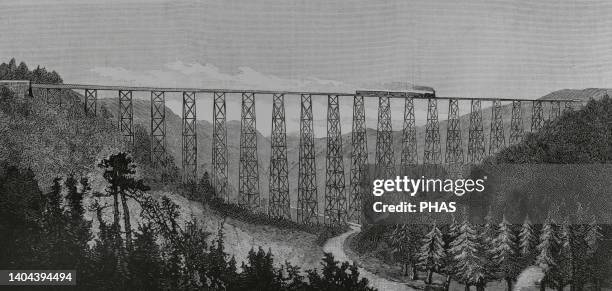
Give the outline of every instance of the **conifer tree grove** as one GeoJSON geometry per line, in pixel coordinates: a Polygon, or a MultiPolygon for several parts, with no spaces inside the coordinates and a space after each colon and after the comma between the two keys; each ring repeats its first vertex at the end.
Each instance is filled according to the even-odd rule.
{"type": "Polygon", "coordinates": [[[512,283],[520,271],[520,267],[518,263],[516,237],[513,232],[510,224],[504,215],[499,225],[498,235],[493,240],[493,248],[491,252],[493,256],[493,260],[498,270],[503,273],[503,277],[507,283],[508,291],[512,291],[512,283]]]}
{"type": "Polygon", "coordinates": [[[466,218],[460,228],[458,237],[451,243],[451,252],[455,254],[454,259],[456,262],[456,279],[465,285],[467,290],[469,290],[469,286],[476,285],[479,289],[484,287],[482,285],[486,278],[485,264],[480,252],[481,248],[479,244],[478,235],[469,221],[466,218]]]}
{"type": "Polygon", "coordinates": [[[545,275],[541,285],[544,289],[547,283],[553,283],[552,278],[556,268],[557,268],[556,255],[558,252],[558,239],[556,231],[556,227],[553,220],[549,217],[544,223],[540,235],[540,239],[536,249],[538,254],[536,260],[536,265],[540,266],[544,271],[545,275]]]}
{"type": "Polygon", "coordinates": [[[438,272],[443,265],[443,261],[445,256],[444,243],[441,231],[440,230],[434,222],[432,229],[423,239],[422,245],[420,249],[419,258],[419,266],[427,271],[427,276],[426,283],[431,285],[433,272],[438,272]]]}
{"type": "Polygon", "coordinates": [[[528,216],[526,216],[524,222],[521,227],[519,235],[519,242],[520,254],[524,261],[525,261],[523,265],[526,266],[531,264],[534,257],[535,248],[537,244],[537,237],[531,222],[528,216]]]}

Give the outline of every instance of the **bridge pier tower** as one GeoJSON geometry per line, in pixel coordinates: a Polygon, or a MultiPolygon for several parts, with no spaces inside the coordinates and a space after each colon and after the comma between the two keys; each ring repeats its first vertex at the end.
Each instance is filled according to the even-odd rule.
{"type": "Polygon", "coordinates": [[[51,107],[56,109],[60,109],[62,105],[62,89],[52,88],[47,88],[46,99],[46,103],[51,106],[51,107]]]}
{"type": "Polygon", "coordinates": [[[510,129],[510,144],[515,144],[523,140],[524,134],[523,122],[522,105],[521,101],[516,100],[512,102],[512,111],[510,129]]]}
{"type": "Polygon", "coordinates": [[[441,154],[440,135],[438,113],[437,100],[433,98],[428,98],[428,106],[426,126],[425,133],[425,144],[423,164],[426,165],[439,165],[441,162],[441,154]]]}
{"type": "Polygon", "coordinates": [[[213,127],[212,150],[212,184],[218,197],[229,201],[227,190],[228,182],[228,165],[227,142],[226,111],[226,100],[224,92],[213,92],[213,127]]]}
{"type": "Polygon", "coordinates": [[[286,128],[284,94],[273,94],[272,122],[271,141],[270,173],[269,182],[270,199],[269,202],[269,215],[274,218],[282,218],[291,219],[289,194],[288,173],[287,148],[286,137],[286,128]]]}
{"type": "Polygon", "coordinates": [[[485,153],[485,143],[483,126],[482,113],[481,100],[475,100],[475,99],[471,101],[470,122],[468,136],[468,162],[474,164],[481,162],[483,160],[485,153]]]}
{"type": "Polygon", "coordinates": [[[151,110],[150,114],[151,153],[151,161],[154,166],[159,167],[165,167],[167,162],[166,151],[166,138],[165,107],[165,93],[161,91],[159,92],[151,91],[150,110],[151,110]]]}
{"type": "Polygon", "coordinates": [[[384,92],[383,95],[379,95],[378,117],[377,128],[376,153],[376,167],[379,172],[387,178],[393,173],[394,167],[394,156],[392,135],[391,110],[389,93],[384,92]]]}
{"type": "Polygon", "coordinates": [[[197,137],[196,124],[197,126],[196,111],[195,92],[182,92],[182,107],[182,157],[183,183],[197,183],[197,137]]]}
{"type": "Polygon", "coordinates": [[[540,100],[534,100],[533,103],[532,111],[531,124],[531,132],[535,132],[541,129],[543,125],[544,119],[544,114],[543,110],[542,101],[540,100]]]}
{"type": "Polygon", "coordinates": [[[85,99],[84,106],[85,114],[88,115],[93,115],[93,116],[97,115],[97,90],[93,89],[85,89],[85,93],[84,95],[85,99]]]}
{"type": "Polygon", "coordinates": [[[327,141],[326,164],[326,186],[325,197],[324,220],[325,225],[341,225],[345,223],[347,218],[346,211],[345,178],[342,151],[342,142],[340,118],[339,105],[339,95],[328,95],[328,102],[327,125],[327,141]]]}
{"type": "Polygon", "coordinates": [[[367,146],[366,125],[364,101],[364,95],[355,95],[353,99],[353,114],[351,140],[352,150],[351,157],[349,207],[348,208],[348,220],[353,221],[360,222],[362,209],[362,195],[363,197],[362,180],[366,169],[368,157],[367,146]]]}
{"type": "Polygon", "coordinates": [[[459,99],[450,99],[449,102],[446,144],[446,149],[445,162],[449,168],[450,177],[457,178],[461,176],[463,171],[464,157],[462,145],[461,130],[459,115],[459,99]]]}
{"type": "Polygon", "coordinates": [[[132,90],[119,90],[119,107],[118,105],[119,113],[119,129],[124,137],[124,139],[128,144],[131,150],[134,144],[133,123],[133,115],[132,90]]]}
{"type": "Polygon", "coordinates": [[[301,94],[300,130],[299,153],[298,197],[297,212],[297,222],[302,224],[309,225],[318,224],[318,200],[316,174],[316,162],[315,157],[313,120],[312,105],[312,95],[308,94],[301,94]]]}
{"type": "Polygon", "coordinates": [[[408,167],[412,167],[418,165],[417,139],[416,134],[416,128],[414,106],[414,98],[410,97],[406,97],[404,107],[404,116],[402,136],[402,146],[401,157],[400,161],[403,171],[406,171],[408,167]]]}
{"type": "Polygon", "coordinates": [[[500,100],[494,100],[492,106],[491,126],[490,131],[490,135],[489,154],[491,155],[497,152],[505,147],[505,136],[503,124],[503,118],[502,114],[503,112],[500,100]]]}
{"type": "Polygon", "coordinates": [[[259,174],[257,147],[256,122],[255,103],[255,93],[242,93],[241,127],[240,142],[239,188],[239,205],[250,210],[255,210],[260,207],[259,174]]]}

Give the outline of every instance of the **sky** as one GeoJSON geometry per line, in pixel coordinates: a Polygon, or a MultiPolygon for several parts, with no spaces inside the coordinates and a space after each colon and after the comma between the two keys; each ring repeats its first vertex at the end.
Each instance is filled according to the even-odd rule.
{"type": "MultiPolygon", "coordinates": [[[[388,82],[403,82],[434,87],[440,96],[536,98],[555,90],[566,88],[612,87],[612,2],[600,0],[570,1],[481,0],[347,1],[312,0],[291,1],[281,0],[168,1],[160,0],[58,0],[54,1],[6,0],[0,2],[0,56],[26,61],[30,66],[39,64],[59,71],[66,83],[257,89],[332,91],[351,92],[360,89],[383,89],[388,82]]],[[[371,100],[366,115],[375,128],[376,102],[371,100]]],[[[350,102],[344,102],[341,113],[348,122],[343,128],[350,128],[350,102]]],[[[171,109],[180,113],[178,98],[168,98],[171,109]]],[[[298,102],[288,110],[289,117],[299,114],[298,102]]],[[[270,98],[263,96],[261,111],[266,112],[270,98]]],[[[393,115],[401,116],[401,104],[395,103],[393,115]]],[[[258,127],[269,127],[269,122],[258,120],[258,127]]],[[[209,110],[200,111],[204,120],[210,116],[209,110]]],[[[230,118],[239,118],[238,110],[230,112],[230,118]]],[[[326,100],[319,100],[323,111],[326,100]]],[[[400,118],[394,126],[402,126],[400,118]]]]}

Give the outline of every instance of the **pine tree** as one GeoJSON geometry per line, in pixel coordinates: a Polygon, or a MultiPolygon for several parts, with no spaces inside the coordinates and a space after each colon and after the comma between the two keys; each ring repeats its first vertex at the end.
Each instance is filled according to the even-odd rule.
{"type": "Polygon", "coordinates": [[[475,285],[480,286],[486,277],[484,260],[480,255],[481,246],[479,245],[477,233],[473,228],[470,222],[466,219],[461,226],[459,231],[459,235],[451,244],[451,252],[455,254],[454,259],[457,262],[456,267],[456,275],[458,280],[462,283],[466,285],[466,290],[469,290],[469,285],[475,285]]]}
{"type": "Polygon", "coordinates": [[[455,251],[452,247],[452,243],[459,235],[460,227],[454,215],[455,214],[451,214],[451,223],[448,227],[446,232],[444,236],[446,255],[445,257],[443,271],[446,275],[444,286],[445,290],[449,290],[452,277],[456,272],[456,263],[457,263],[454,259],[455,255],[454,250],[455,251]]]}
{"type": "Polygon", "coordinates": [[[82,202],[83,196],[82,198],[82,193],[78,191],[77,186],[77,182],[74,175],[69,175],[65,182],[65,186],[67,190],[67,195],[66,197],[70,211],[70,214],[73,220],[78,219],[82,216],[83,212],[82,202]]]}
{"type": "Polygon", "coordinates": [[[277,276],[275,273],[275,269],[273,265],[273,258],[270,250],[266,253],[260,246],[257,252],[253,249],[250,250],[247,258],[248,262],[246,265],[243,261],[242,267],[243,271],[241,275],[243,285],[245,289],[262,290],[279,290],[281,284],[276,280],[277,276]]]}
{"type": "Polygon", "coordinates": [[[555,280],[555,284],[557,288],[561,289],[572,281],[576,271],[577,263],[576,251],[579,251],[576,244],[576,239],[574,235],[574,232],[569,222],[566,219],[561,226],[559,233],[559,249],[557,257],[558,266],[556,269],[555,280]]]}
{"type": "Polygon", "coordinates": [[[588,250],[587,254],[592,256],[597,250],[599,246],[601,240],[603,236],[601,232],[601,227],[598,223],[597,225],[595,218],[593,218],[589,225],[588,224],[585,240],[587,244],[588,248],[588,250]]]}
{"type": "Polygon", "coordinates": [[[521,228],[519,235],[519,243],[520,253],[521,257],[525,260],[524,266],[530,265],[532,260],[534,259],[534,254],[535,248],[537,244],[537,238],[529,217],[527,215],[521,228]]]}
{"type": "Polygon", "coordinates": [[[410,226],[403,224],[401,225],[395,225],[394,229],[389,238],[393,253],[397,260],[401,262],[404,275],[409,275],[412,281],[418,279],[417,265],[418,263],[418,255],[422,237],[421,228],[414,225],[410,226]],[[410,268],[410,275],[408,271],[410,268]]]}
{"type": "Polygon", "coordinates": [[[559,250],[558,239],[556,232],[556,227],[553,220],[549,216],[543,225],[540,235],[539,243],[536,248],[538,252],[536,259],[536,264],[545,270],[545,275],[540,288],[545,288],[546,283],[552,283],[552,278],[555,272],[557,265],[556,256],[559,250]]]}
{"type": "Polygon", "coordinates": [[[493,245],[494,247],[491,252],[493,256],[493,260],[497,266],[497,269],[503,273],[507,284],[508,291],[512,291],[512,283],[520,271],[517,259],[517,252],[516,237],[513,232],[511,226],[504,215],[501,222],[499,225],[499,231],[497,236],[493,240],[493,245]]]}
{"type": "Polygon", "coordinates": [[[434,222],[432,229],[425,237],[422,244],[419,255],[419,265],[423,268],[428,272],[426,283],[431,285],[433,272],[438,272],[442,266],[445,254],[444,243],[441,232],[438,228],[434,222]]]}
{"type": "Polygon", "coordinates": [[[130,288],[136,290],[160,290],[162,286],[160,279],[162,274],[161,269],[162,262],[159,247],[156,241],[156,236],[149,224],[139,225],[139,232],[135,232],[134,247],[133,251],[129,253],[128,262],[130,273],[130,288]]]}
{"type": "Polygon", "coordinates": [[[584,239],[585,245],[585,265],[587,263],[585,281],[591,281],[594,287],[594,290],[599,290],[602,283],[602,279],[609,275],[610,270],[609,263],[608,250],[600,247],[601,241],[603,237],[600,225],[596,222],[595,217],[592,217],[591,222],[586,227],[584,239]]]}
{"type": "Polygon", "coordinates": [[[198,184],[198,188],[197,191],[199,195],[197,198],[202,200],[203,201],[209,201],[213,198],[214,194],[214,190],[212,186],[210,176],[208,172],[206,170],[202,176],[198,184]]]}

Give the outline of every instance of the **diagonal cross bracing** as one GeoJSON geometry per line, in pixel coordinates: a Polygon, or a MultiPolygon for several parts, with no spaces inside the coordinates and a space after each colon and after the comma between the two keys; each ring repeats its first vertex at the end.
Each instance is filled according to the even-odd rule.
{"type": "Polygon", "coordinates": [[[166,128],[165,115],[165,96],[164,92],[151,91],[150,110],[150,123],[151,145],[151,161],[154,166],[159,167],[166,167],[166,128]]]}
{"type": "Polygon", "coordinates": [[[228,162],[227,139],[226,112],[226,94],[223,92],[213,92],[213,127],[212,150],[212,176],[213,186],[218,197],[226,200],[227,202],[229,199],[227,190],[228,182],[228,162]]]}
{"type": "Polygon", "coordinates": [[[425,133],[425,144],[423,164],[428,165],[437,165],[441,163],[441,154],[440,135],[438,113],[437,104],[437,100],[433,98],[428,98],[428,106],[426,126],[425,133]]]}
{"type": "Polygon", "coordinates": [[[126,143],[132,148],[134,144],[133,123],[133,110],[132,95],[132,91],[127,91],[119,90],[119,104],[118,108],[119,114],[119,129],[123,136],[126,143]]]}
{"type": "Polygon", "coordinates": [[[404,170],[408,167],[416,166],[418,163],[417,145],[416,126],[415,122],[414,99],[410,97],[406,97],[404,107],[404,116],[402,136],[402,145],[401,158],[400,162],[402,167],[404,170]]]}
{"type": "Polygon", "coordinates": [[[259,208],[260,204],[259,179],[259,172],[257,148],[256,113],[255,112],[255,93],[243,93],[242,98],[240,145],[239,183],[239,205],[250,210],[255,210],[259,208]]]}
{"type": "Polygon", "coordinates": [[[367,146],[366,125],[364,101],[364,96],[356,95],[353,99],[353,113],[351,139],[352,152],[351,153],[350,185],[349,206],[347,215],[349,221],[353,221],[360,222],[362,207],[362,188],[361,184],[364,176],[368,158],[367,146]]]}
{"type": "Polygon", "coordinates": [[[512,108],[510,130],[510,144],[515,144],[523,140],[524,135],[523,118],[522,109],[522,105],[521,101],[512,101],[512,108]]]}
{"type": "Polygon", "coordinates": [[[462,145],[461,127],[460,125],[458,99],[449,99],[448,120],[447,125],[446,148],[445,162],[448,166],[451,177],[459,177],[462,173],[462,166],[464,162],[464,155],[462,145]]]}
{"type": "Polygon", "coordinates": [[[384,95],[379,96],[378,115],[377,129],[376,150],[376,167],[379,172],[380,170],[382,175],[387,176],[392,174],[394,167],[394,157],[392,132],[391,113],[390,98],[387,92],[382,94],[384,95]]]}
{"type": "Polygon", "coordinates": [[[500,150],[505,147],[505,136],[503,124],[503,118],[502,114],[503,112],[502,108],[501,101],[495,100],[492,105],[491,125],[490,130],[490,135],[489,154],[491,155],[498,152],[500,150]]]}
{"type": "Polygon", "coordinates": [[[328,95],[328,101],[327,124],[327,140],[326,163],[326,180],[325,197],[324,220],[325,225],[340,225],[345,224],[347,218],[346,211],[345,178],[342,151],[342,142],[340,118],[339,103],[339,97],[336,95],[328,95]]]}
{"type": "Polygon", "coordinates": [[[183,92],[182,105],[182,157],[183,183],[195,183],[197,180],[197,138],[196,123],[197,125],[196,117],[197,117],[196,113],[195,92],[183,92]]]}
{"type": "Polygon", "coordinates": [[[534,100],[533,103],[532,109],[531,126],[531,132],[536,132],[540,130],[542,128],[544,120],[544,115],[542,101],[538,100],[534,100]]]}
{"type": "Polygon", "coordinates": [[[485,140],[484,135],[482,115],[481,100],[472,100],[471,105],[470,118],[468,134],[468,162],[474,164],[481,162],[483,160],[485,153],[485,140]]]}
{"type": "Polygon", "coordinates": [[[84,107],[86,116],[87,115],[94,115],[94,117],[97,113],[97,90],[93,89],[85,89],[85,100],[84,107]]]}
{"type": "Polygon", "coordinates": [[[312,111],[312,96],[308,94],[303,94],[301,98],[300,129],[299,154],[298,196],[297,215],[297,222],[303,224],[312,225],[318,223],[318,202],[316,174],[316,162],[315,158],[316,154],[314,144],[313,112],[312,111]]]}
{"type": "Polygon", "coordinates": [[[289,194],[288,171],[286,131],[285,107],[284,100],[284,94],[273,94],[272,122],[271,141],[271,149],[269,187],[270,194],[269,207],[269,215],[274,218],[282,218],[291,219],[289,194]]]}

